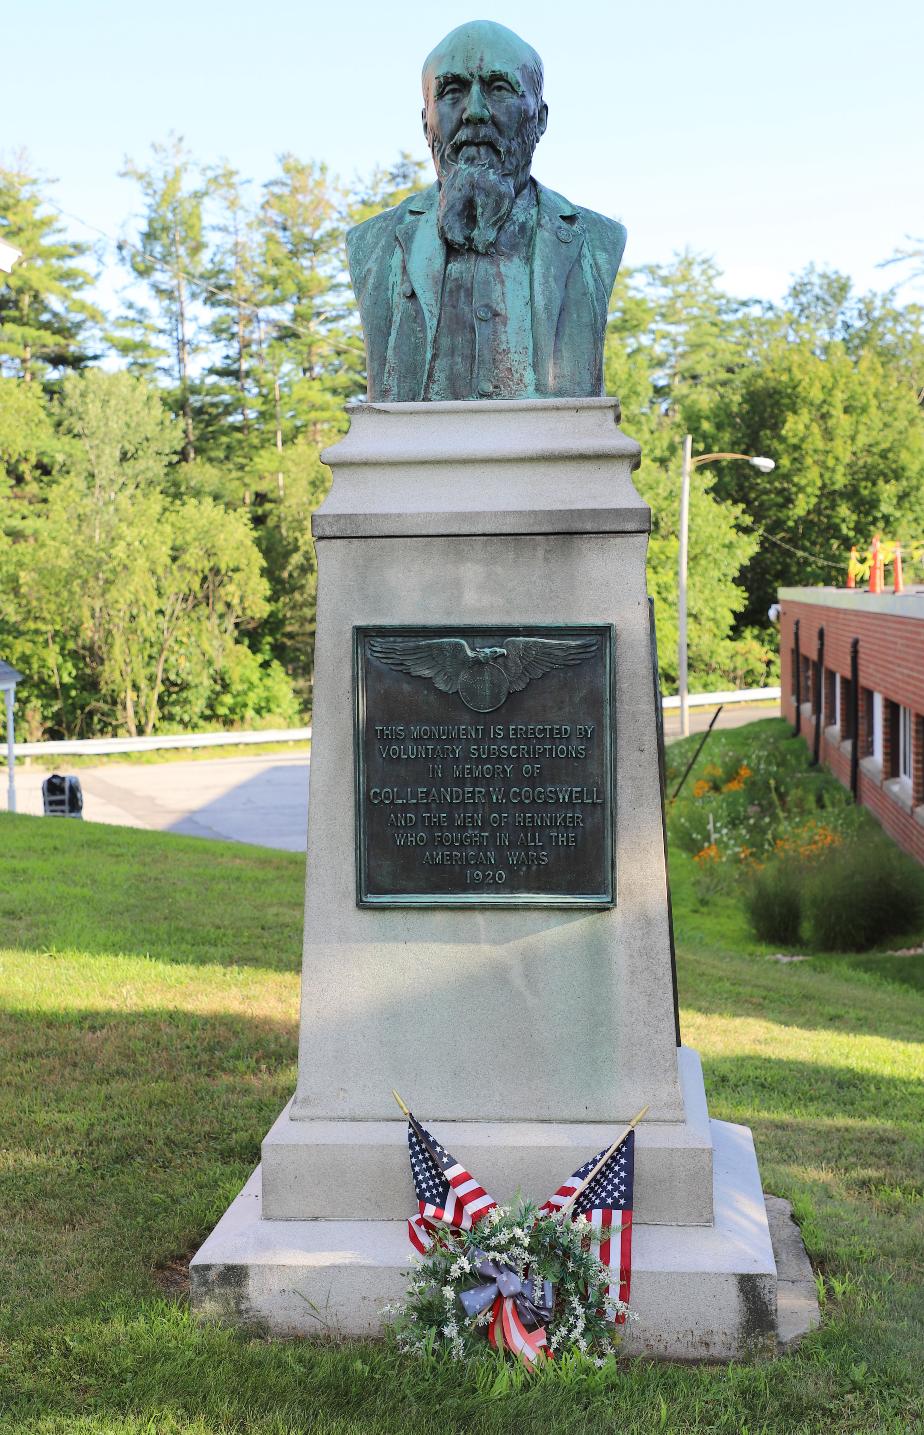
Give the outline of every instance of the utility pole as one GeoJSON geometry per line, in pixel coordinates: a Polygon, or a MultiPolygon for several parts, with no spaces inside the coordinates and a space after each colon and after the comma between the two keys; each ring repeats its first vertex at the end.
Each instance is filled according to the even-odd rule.
{"type": "Polygon", "coordinates": [[[687,619],[687,590],[690,480],[692,464],[692,435],[686,434],[683,443],[683,459],[680,504],[678,609],[678,687],[680,702],[681,736],[689,736],[687,619]]]}

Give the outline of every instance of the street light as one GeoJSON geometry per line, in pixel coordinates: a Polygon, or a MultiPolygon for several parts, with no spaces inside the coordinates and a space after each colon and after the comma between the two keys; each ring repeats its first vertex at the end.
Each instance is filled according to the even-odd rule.
{"type": "Polygon", "coordinates": [[[679,640],[678,647],[679,667],[678,682],[680,702],[681,734],[686,737],[689,733],[687,622],[687,584],[690,476],[693,469],[711,461],[730,459],[740,459],[748,462],[762,473],[770,473],[775,467],[775,461],[767,457],[728,452],[709,453],[692,458],[692,434],[684,437],[680,517],[679,574],[679,640]]]}

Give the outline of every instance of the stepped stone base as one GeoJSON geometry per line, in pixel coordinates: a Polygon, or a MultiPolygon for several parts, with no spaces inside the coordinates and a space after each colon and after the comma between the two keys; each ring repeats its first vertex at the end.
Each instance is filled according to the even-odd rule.
{"type": "MultiPolygon", "coordinates": [[[[338,1217],[361,1220],[368,1210],[368,1192],[375,1191],[375,1215],[381,1220],[406,1218],[413,1193],[409,1178],[406,1122],[400,1118],[390,1121],[293,1120],[289,1102],[262,1143],[262,1215],[269,1220],[323,1220],[331,1217],[332,1192],[338,1201],[338,1217]]],[[[615,1115],[611,1122],[428,1122],[436,1138],[502,1202],[510,1201],[518,1190],[540,1201],[592,1153],[607,1146],[623,1121],[635,1114],[629,1111],[615,1115]]],[[[644,1121],[637,1131],[635,1153],[635,1208],[638,1221],[648,1225],[709,1225],[713,1216],[713,1149],[700,1058],[692,1048],[679,1048],[679,1074],[686,1118],[684,1122],[644,1121]]]]}
{"type": "MultiPolygon", "coordinates": [[[[337,1334],[372,1337],[382,1331],[381,1308],[387,1301],[401,1299],[412,1254],[404,1221],[303,1221],[262,1219],[262,1181],[259,1167],[191,1263],[191,1301],[198,1314],[275,1335],[337,1334]]],[[[753,1349],[776,1350],[778,1274],[750,1131],[741,1126],[712,1121],[715,1223],[710,1226],[634,1225],[632,1305],[636,1318],[626,1329],[625,1350],[661,1357],[731,1359],[753,1349]]],[[[817,1308],[802,1315],[805,1329],[817,1322],[817,1308]]]]}

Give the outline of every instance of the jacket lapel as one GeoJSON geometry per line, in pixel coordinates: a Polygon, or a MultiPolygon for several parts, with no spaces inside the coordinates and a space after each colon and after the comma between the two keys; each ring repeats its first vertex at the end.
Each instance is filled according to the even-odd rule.
{"type": "Polygon", "coordinates": [[[559,317],[563,306],[569,274],[580,256],[584,241],[584,231],[575,208],[561,196],[538,184],[538,216],[532,263],[533,354],[534,372],[541,387],[547,389],[554,364],[554,349],[559,317]]]}
{"type": "Polygon", "coordinates": [[[403,252],[405,272],[421,306],[426,327],[427,343],[423,369],[424,376],[428,372],[439,316],[445,261],[445,249],[437,228],[438,187],[434,184],[408,205],[408,214],[396,230],[396,239],[403,252]]]}

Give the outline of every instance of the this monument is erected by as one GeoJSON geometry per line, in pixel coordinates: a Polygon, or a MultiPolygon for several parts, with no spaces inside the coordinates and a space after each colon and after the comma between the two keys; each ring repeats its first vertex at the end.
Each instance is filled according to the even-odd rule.
{"type": "Polygon", "coordinates": [[[531,179],[531,155],[547,121],[539,56],[506,28],[481,21],[453,31],[425,61],[424,126],[438,184],[351,232],[348,253],[366,339],[370,401],[352,407],[349,435],[327,452],[334,485],[314,519],[319,579],[301,1027],[297,1092],[263,1142],[261,1165],[192,1262],[192,1298],[198,1310],[282,1333],[318,1329],[318,1317],[344,1333],[377,1331],[382,1303],[400,1294],[409,1258],[404,1219],[414,1207],[403,1123],[390,1100],[393,1086],[406,1093],[442,1142],[502,1201],[518,1190],[541,1199],[644,1104],[651,1107],[636,1140],[632,1349],[675,1355],[732,1355],[775,1332],[776,1272],[750,1132],[708,1118],[699,1057],[679,1044],[659,770],[657,687],[644,567],[651,514],[631,484],[640,449],[620,432],[618,401],[602,397],[602,350],[608,298],[626,241],[622,225],[566,202],[531,179]]]}

